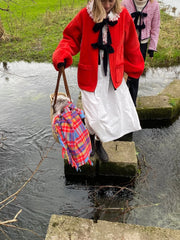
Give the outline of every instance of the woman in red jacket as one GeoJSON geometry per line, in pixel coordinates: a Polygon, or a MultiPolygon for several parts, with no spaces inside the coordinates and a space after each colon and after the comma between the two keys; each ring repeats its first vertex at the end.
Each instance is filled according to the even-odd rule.
{"type": "Polygon", "coordinates": [[[139,78],[143,71],[144,67],[144,61],[139,47],[139,43],[135,27],[132,19],[126,8],[121,8],[119,0],[91,0],[75,17],[67,26],[64,30],[62,39],[53,54],[53,63],[57,71],[62,66],[69,67],[72,63],[72,56],[80,52],[78,68],[78,84],[81,91],[83,107],[85,114],[86,125],[90,134],[92,146],[92,156],[96,151],[101,160],[105,162],[109,160],[108,156],[103,147],[102,142],[108,142],[119,138],[128,133],[141,129],[137,113],[125,81],[123,77],[124,71],[132,78],[139,78]]]}

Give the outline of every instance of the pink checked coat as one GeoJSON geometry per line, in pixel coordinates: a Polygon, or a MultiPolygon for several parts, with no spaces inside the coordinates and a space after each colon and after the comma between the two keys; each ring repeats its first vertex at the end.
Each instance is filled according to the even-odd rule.
{"type": "MultiPolygon", "coordinates": [[[[98,71],[98,59],[99,49],[94,49],[91,44],[96,43],[98,40],[99,32],[94,32],[93,29],[95,23],[88,13],[87,8],[83,8],[67,26],[63,33],[63,38],[60,42],[53,54],[52,60],[53,60],[54,67],[58,70],[57,64],[65,61],[63,60],[66,59],[66,67],[69,67],[72,63],[72,56],[76,55],[80,50],[80,55],[78,67],[78,84],[81,90],[85,90],[93,93],[97,85],[98,71]]],[[[122,81],[123,77],[124,71],[132,78],[139,78],[142,73],[144,69],[144,61],[142,55],[140,51],[139,43],[136,31],[133,20],[127,10],[124,7],[121,12],[116,25],[114,26],[109,26],[109,29],[112,41],[112,46],[114,50],[114,53],[109,54],[109,63],[112,82],[115,89],[119,87],[122,81]]]]}
{"type": "MultiPolygon", "coordinates": [[[[155,0],[152,2],[149,0],[148,2],[142,11],[145,13],[147,13],[147,17],[144,18],[145,29],[142,29],[141,36],[141,40],[144,40],[150,38],[150,41],[148,49],[151,50],[156,51],[157,47],[158,40],[159,36],[160,24],[160,14],[159,5],[157,1],[155,0]]],[[[130,14],[131,14],[136,11],[134,0],[122,0],[121,4],[128,10],[130,14]]]]}

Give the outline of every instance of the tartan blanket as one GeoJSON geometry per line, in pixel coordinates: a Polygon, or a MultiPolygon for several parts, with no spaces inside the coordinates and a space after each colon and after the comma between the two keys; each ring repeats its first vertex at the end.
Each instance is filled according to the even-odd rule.
{"type": "Polygon", "coordinates": [[[53,131],[54,129],[55,134],[57,134],[59,141],[63,148],[62,149],[62,157],[64,158],[65,152],[66,154],[68,159],[68,163],[78,171],[79,167],[80,167],[88,162],[90,165],[94,165],[90,159],[90,154],[92,150],[91,147],[91,143],[88,130],[87,129],[84,125],[82,121],[82,120],[85,116],[83,111],[75,106],[72,102],[68,102],[68,104],[64,107],[63,112],[59,115],[55,116],[52,123],[53,131]]]}

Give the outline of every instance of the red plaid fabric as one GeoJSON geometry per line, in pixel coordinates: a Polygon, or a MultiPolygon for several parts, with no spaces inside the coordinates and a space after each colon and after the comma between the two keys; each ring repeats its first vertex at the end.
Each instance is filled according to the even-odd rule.
{"type": "Polygon", "coordinates": [[[72,102],[69,102],[67,106],[66,106],[61,114],[56,116],[53,120],[52,126],[54,130],[58,137],[59,141],[61,144],[63,148],[62,149],[62,155],[64,159],[64,154],[67,153],[68,162],[74,167],[78,170],[80,166],[81,166],[89,162],[90,165],[92,165],[92,161],[90,159],[90,154],[92,150],[91,147],[91,143],[88,131],[81,120],[85,117],[83,111],[75,106],[72,102]]]}

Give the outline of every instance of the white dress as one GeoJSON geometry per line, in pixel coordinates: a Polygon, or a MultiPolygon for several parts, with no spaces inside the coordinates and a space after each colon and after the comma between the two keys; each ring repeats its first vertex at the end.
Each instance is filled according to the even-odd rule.
{"type": "Polygon", "coordinates": [[[109,65],[108,68],[107,76],[105,76],[104,71],[102,64],[98,66],[98,81],[97,86],[94,92],[89,92],[81,89],[82,102],[86,120],[86,125],[90,133],[90,134],[94,134],[103,142],[112,141],[121,137],[128,133],[136,131],[141,129],[139,120],[136,109],[133,102],[126,83],[124,78],[121,85],[115,90],[112,83],[109,72],[109,65]]]}

